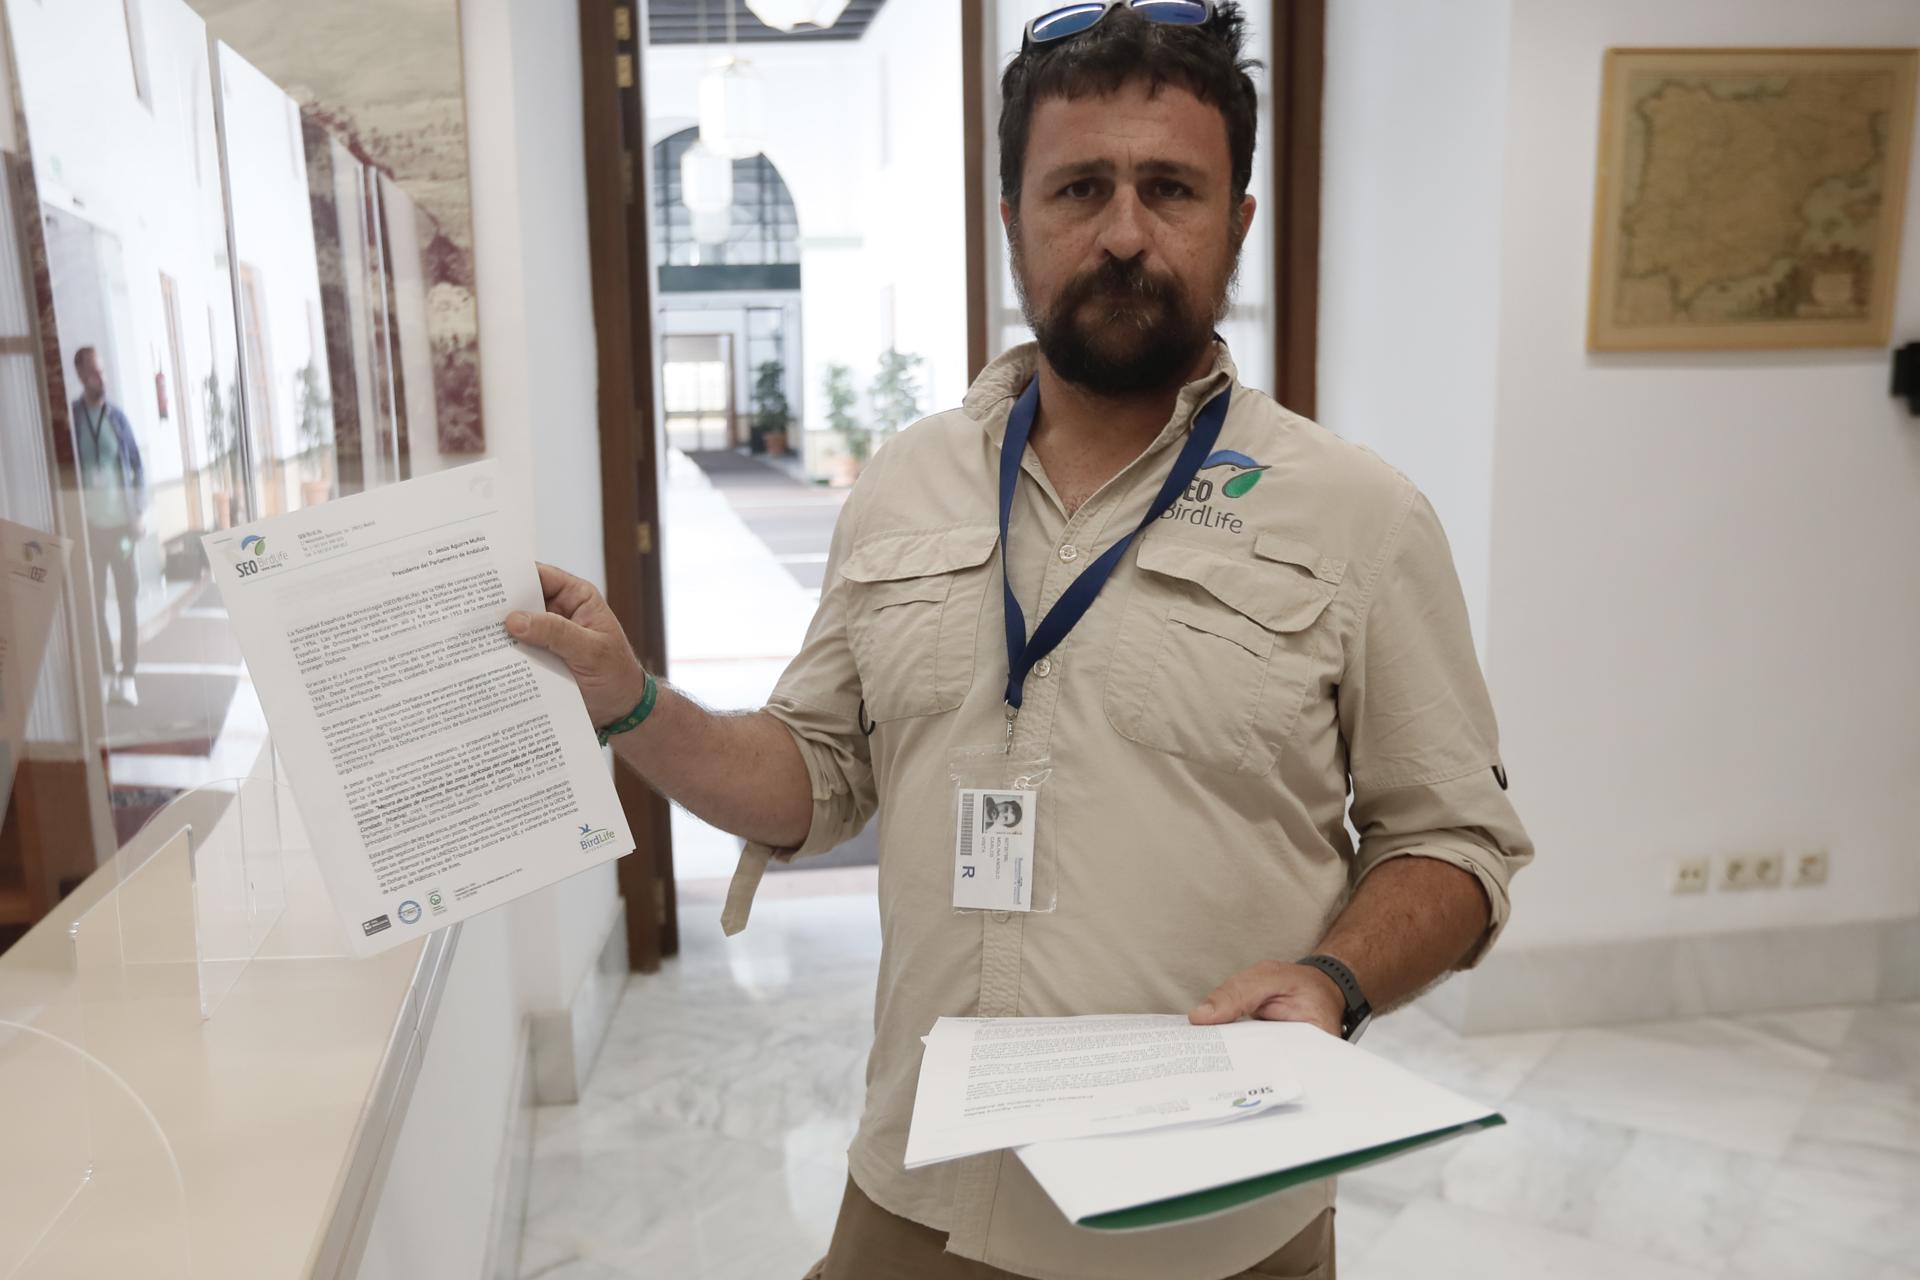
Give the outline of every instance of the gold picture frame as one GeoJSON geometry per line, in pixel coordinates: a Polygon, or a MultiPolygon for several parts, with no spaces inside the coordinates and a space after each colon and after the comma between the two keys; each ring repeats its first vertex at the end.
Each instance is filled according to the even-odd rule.
{"type": "Polygon", "coordinates": [[[1611,49],[1604,59],[1587,349],[1600,352],[1884,346],[1890,337],[1912,136],[1918,51],[1911,49],[1781,49],[1611,49]]]}

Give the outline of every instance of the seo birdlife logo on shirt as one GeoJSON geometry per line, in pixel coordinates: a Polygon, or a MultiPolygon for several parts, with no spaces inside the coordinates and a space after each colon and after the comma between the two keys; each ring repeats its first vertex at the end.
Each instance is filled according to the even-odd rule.
{"type": "Polygon", "coordinates": [[[1220,531],[1234,536],[1243,533],[1247,525],[1229,504],[1215,502],[1216,496],[1236,502],[1253,490],[1271,464],[1261,464],[1249,455],[1230,449],[1218,449],[1208,455],[1179,499],[1161,513],[1161,519],[1220,531]],[[1213,474],[1225,469],[1225,476],[1213,474]]]}
{"type": "Polygon", "coordinates": [[[1257,462],[1250,456],[1233,450],[1221,449],[1210,454],[1199,469],[1203,473],[1224,467],[1231,468],[1231,472],[1220,485],[1220,493],[1227,498],[1238,499],[1253,489],[1268,466],[1257,462]]]}

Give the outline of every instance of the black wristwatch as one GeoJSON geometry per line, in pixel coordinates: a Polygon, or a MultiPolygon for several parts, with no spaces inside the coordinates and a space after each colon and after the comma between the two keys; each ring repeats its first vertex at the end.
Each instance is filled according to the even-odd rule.
{"type": "Polygon", "coordinates": [[[1349,1042],[1357,1042],[1372,1020],[1373,1011],[1354,974],[1345,964],[1329,956],[1316,954],[1304,958],[1296,963],[1316,968],[1329,976],[1340,989],[1345,999],[1346,1007],[1342,1023],[1342,1037],[1349,1042]]]}

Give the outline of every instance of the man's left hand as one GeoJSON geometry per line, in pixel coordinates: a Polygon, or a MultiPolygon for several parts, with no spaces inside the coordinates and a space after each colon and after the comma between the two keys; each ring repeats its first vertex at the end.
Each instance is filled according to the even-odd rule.
{"type": "Polygon", "coordinates": [[[1327,974],[1310,966],[1270,961],[1248,968],[1228,979],[1188,1015],[1195,1025],[1227,1024],[1245,1016],[1268,1020],[1308,1022],[1337,1037],[1341,1034],[1347,1005],[1340,989],[1327,974]]]}

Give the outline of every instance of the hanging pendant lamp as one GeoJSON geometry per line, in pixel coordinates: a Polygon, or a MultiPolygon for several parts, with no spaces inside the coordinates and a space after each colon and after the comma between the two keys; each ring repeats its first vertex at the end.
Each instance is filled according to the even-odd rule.
{"type": "Polygon", "coordinates": [[[803,25],[822,30],[832,27],[847,7],[849,0],[746,0],[747,7],[766,25],[782,32],[790,32],[803,25]]]}
{"type": "Polygon", "coordinates": [[[750,62],[737,57],[729,56],[717,61],[701,79],[698,88],[699,141],[712,153],[732,159],[744,159],[760,153],[764,146],[765,106],[764,84],[750,62]]]}
{"type": "Polygon", "coordinates": [[[680,169],[682,203],[693,213],[723,213],[730,210],[733,202],[733,160],[710,150],[697,140],[682,155],[680,169]]]}

